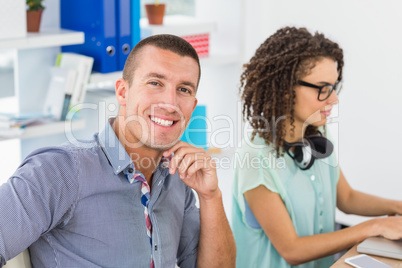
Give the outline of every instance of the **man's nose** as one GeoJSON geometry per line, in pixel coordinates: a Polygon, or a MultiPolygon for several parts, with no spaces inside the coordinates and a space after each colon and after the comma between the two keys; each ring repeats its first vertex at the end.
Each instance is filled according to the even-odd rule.
{"type": "Polygon", "coordinates": [[[173,112],[177,110],[177,94],[176,89],[172,87],[168,87],[163,93],[162,99],[161,102],[162,103],[166,104],[164,108],[169,112],[173,112]]]}

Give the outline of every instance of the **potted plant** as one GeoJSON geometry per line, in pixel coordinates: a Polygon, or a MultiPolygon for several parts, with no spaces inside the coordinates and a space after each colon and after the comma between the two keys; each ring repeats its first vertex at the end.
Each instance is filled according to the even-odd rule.
{"type": "Polygon", "coordinates": [[[156,25],[162,25],[165,11],[165,6],[167,5],[159,3],[159,0],[155,0],[153,4],[145,4],[145,7],[148,20],[149,24],[156,25]]]}
{"type": "Polygon", "coordinates": [[[39,32],[40,25],[42,13],[45,8],[42,4],[43,0],[26,0],[27,10],[27,31],[30,32],[39,32]]]}

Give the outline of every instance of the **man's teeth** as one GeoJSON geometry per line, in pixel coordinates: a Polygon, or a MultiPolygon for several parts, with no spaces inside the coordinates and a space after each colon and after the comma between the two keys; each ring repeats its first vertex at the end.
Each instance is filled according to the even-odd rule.
{"type": "Polygon", "coordinates": [[[161,118],[152,117],[151,120],[157,124],[160,125],[165,126],[167,127],[172,125],[174,121],[159,119],[161,118]]]}

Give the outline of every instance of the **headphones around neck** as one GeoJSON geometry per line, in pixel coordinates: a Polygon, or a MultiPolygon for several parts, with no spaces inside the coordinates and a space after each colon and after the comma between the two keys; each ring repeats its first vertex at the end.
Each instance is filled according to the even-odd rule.
{"type": "Polygon", "coordinates": [[[311,168],[314,163],[315,159],[320,159],[325,158],[331,155],[333,151],[333,145],[326,137],[325,139],[320,132],[320,136],[317,135],[304,138],[300,142],[290,143],[284,142],[284,148],[287,154],[293,159],[294,159],[295,163],[300,169],[305,170],[311,168]],[[294,150],[292,151],[292,147],[294,150]]]}

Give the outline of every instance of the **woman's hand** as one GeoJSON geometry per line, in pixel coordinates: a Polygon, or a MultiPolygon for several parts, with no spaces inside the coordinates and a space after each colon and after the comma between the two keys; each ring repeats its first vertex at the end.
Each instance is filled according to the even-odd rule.
{"type": "Polygon", "coordinates": [[[394,240],[401,239],[402,237],[402,217],[400,216],[390,216],[388,217],[375,219],[371,220],[372,221],[374,226],[375,232],[373,236],[377,236],[379,235],[384,237],[388,239],[394,240]]]}

